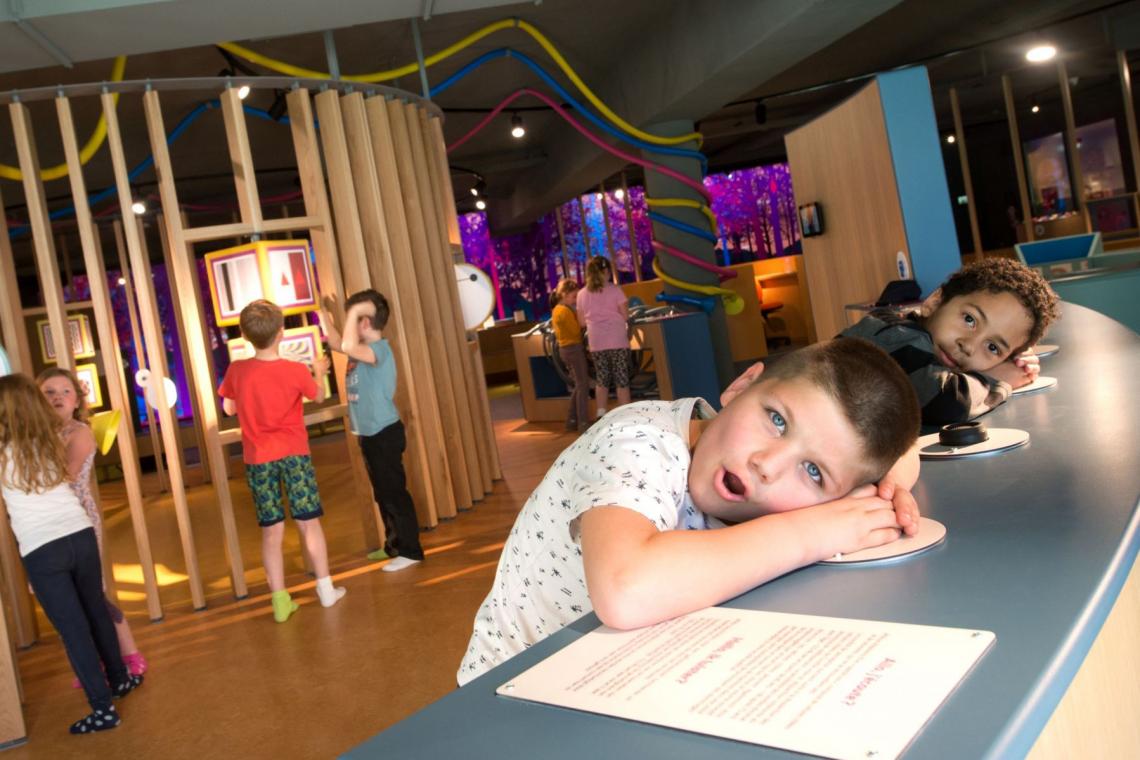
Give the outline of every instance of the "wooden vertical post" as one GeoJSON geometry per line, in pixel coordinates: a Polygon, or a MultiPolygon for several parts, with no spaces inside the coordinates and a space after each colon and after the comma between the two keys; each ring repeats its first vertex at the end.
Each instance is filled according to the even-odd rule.
{"type": "Polygon", "coordinates": [[[421,192],[420,184],[428,181],[422,159],[417,161],[414,153],[409,119],[404,104],[389,100],[386,104],[390,121],[400,187],[409,228],[416,283],[424,295],[424,315],[428,344],[433,347],[430,357],[437,392],[453,490],[458,504],[446,505],[448,512],[441,510],[440,515],[452,516],[456,508],[469,508],[473,502],[457,400],[455,383],[448,360],[448,339],[443,309],[437,294],[433,271],[435,232],[427,223],[428,206],[431,202],[427,192],[421,192]]]}
{"type": "Polygon", "coordinates": [[[433,278],[443,320],[446,353],[455,385],[457,411],[465,453],[468,477],[473,499],[480,500],[491,487],[489,462],[481,465],[480,454],[486,455],[486,449],[479,444],[476,432],[479,422],[473,411],[472,392],[476,383],[466,349],[466,334],[459,298],[454,263],[447,234],[449,216],[455,216],[454,204],[446,158],[439,162],[434,146],[434,140],[426,112],[416,104],[406,104],[405,109],[415,158],[423,178],[420,186],[426,210],[425,223],[429,224],[429,238],[434,229],[433,278]],[[485,469],[488,482],[484,482],[485,469]]]}
{"type": "MultiPolygon", "coordinates": [[[[148,364],[146,350],[141,331],[131,272],[127,259],[126,245],[123,233],[123,223],[116,219],[112,224],[115,239],[117,256],[123,284],[133,345],[140,370],[148,364]]],[[[168,490],[163,459],[163,449],[153,410],[148,410],[147,436],[150,440],[158,477],[160,493],[168,490]]],[[[127,387],[130,391],[131,404],[139,392],[133,390],[135,383],[132,377],[127,379],[127,387]]],[[[128,413],[129,409],[124,409],[124,414],[128,413]]]]}
{"type": "Polygon", "coordinates": [[[1130,68],[1125,50],[1117,50],[1117,61],[1123,99],[1124,111],[1129,142],[1129,149],[1134,172],[1134,178],[1136,191],[1133,196],[1137,225],[1140,226],[1140,140],[1138,134],[1131,80],[1130,68]]]}
{"type": "Polygon", "coordinates": [[[17,102],[9,106],[21,172],[32,235],[37,268],[55,350],[57,367],[74,370],[74,361],[71,350],[70,329],[67,322],[60,282],[60,276],[43,186],[40,180],[40,168],[30,116],[24,104],[17,102]]]}
{"type": "Polygon", "coordinates": [[[631,259],[634,270],[635,281],[640,282],[642,277],[639,251],[637,245],[635,228],[632,213],[631,200],[624,169],[621,173],[621,185],[623,193],[623,202],[627,225],[627,230],[629,238],[631,250],[631,259]]]}
{"type": "Polygon", "coordinates": [[[974,253],[981,259],[983,252],[976,210],[976,203],[972,187],[972,181],[968,157],[966,141],[962,121],[958,96],[956,88],[951,87],[949,92],[956,137],[956,141],[964,180],[974,253]]]}
{"type": "Polygon", "coordinates": [[[420,411],[421,400],[433,403],[411,392],[413,373],[410,360],[410,353],[423,349],[411,345],[405,323],[404,292],[396,287],[392,265],[393,257],[387,221],[388,211],[380,192],[380,183],[363,94],[358,92],[343,96],[340,101],[343,117],[348,154],[361,222],[370,281],[390,302],[390,319],[383,333],[391,345],[396,364],[396,391],[394,400],[406,429],[407,486],[424,526],[434,526],[438,521],[434,508],[435,500],[431,472],[420,411]]]}
{"type": "Polygon", "coordinates": [[[390,259],[387,263],[394,289],[400,293],[400,304],[408,346],[411,377],[416,378],[414,393],[419,399],[421,434],[425,442],[434,499],[431,509],[435,514],[451,515],[455,513],[456,496],[452,486],[451,466],[448,460],[436,381],[432,370],[431,353],[438,348],[428,338],[425,300],[430,294],[417,283],[414,252],[397,167],[397,159],[390,116],[384,96],[373,96],[365,103],[390,245],[390,259]]]}
{"type": "Polygon", "coordinates": [[[191,249],[185,240],[158,93],[152,90],[144,94],[144,106],[163,212],[162,218],[166,231],[168,274],[173,277],[172,290],[181,291],[182,295],[176,302],[183,326],[193,328],[185,330],[186,363],[196,367],[189,378],[191,395],[196,397],[202,435],[200,454],[203,470],[210,468],[222,522],[226,553],[229,560],[232,589],[238,599],[248,596],[243,559],[234,516],[228,477],[226,453],[219,439],[216,393],[212,374],[204,371],[212,366],[208,345],[200,327],[204,322],[197,296],[199,282],[191,249]]]}
{"type": "Polygon", "coordinates": [[[561,213],[561,207],[556,205],[553,211],[555,217],[557,230],[559,238],[561,255],[562,271],[564,278],[569,278],[569,262],[565,239],[564,226],[561,213]]]}
{"type": "Polygon", "coordinates": [[[1057,69],[1064,116],[1065,128],[1064,133],[1072,180],[1071,192],[1083,216],[1087,233],[1091,231],[1091,219],[1085,198],[1083,177],[1077,145],[1075,119],[1066,65],[1063,60],[1058,60],[1057,69]]]}
{"type": "Polygon", "coordinates": [[[608,211],[608,198],[603,184],[599,184],[599,190],[598,192],[600,208],[603,219],[606,236],[606,240],[607,252],[606,256],[611,262],[611,273],[614,284],[618,284],[619,280],[617,269],[616,254],[613,244],[611,228],[608,211]]]}
{"type": "Polygon", "coordinates": [[[580,194],[576,199],[580,214],[580,227],[584,245],[585,257],[587,263],[592,256],[588,233],[587,214],[580,194]]]}
{"type": "Polygon", "coordinates": [[[1001,77],[1007,120],[1009,126],[1011,142],[1011,151],[1013,155],[1026,241],[1031,242],[1035,240],[1034,224],[1031,209],[1021,148],[1015,104],[1012,89],[1011,81],[1007,73],[1001,77]]]}
{"type": "MultiPolygon", "coordinates": [[[[183,477],[178,457],[174,456],[168,461],[171,490],[194,609],[204,609],[206,602],[198,562],[183,477]]],[[[136,225],[126,224],[124,230],[138,295],[144,335],[149,355],[160,355],[164,352],[161,329],[148,316],[156,312],[152,284],[143,279],[143,273],[149,269],[146,262],[142,260],[142,250],[136,225]]],[[[129,178],[119,128],[114,97],[106,91],[101,96],[108,137],[107,143],[111,156],[121,209],[129,209],[131,204],[129,178]]],[[[163,442],[167,451],[177,450],[178,446],[176,422],[166,396],[163,376],[152,380],[163,442]]],[[[152,374],[157,370],[151,365],[152,374]]]]}
{"type": "Polygon", "coordinates": [[[4,604],[0,604],[0,747],[8,747],[23,743],[26,739],[27,732],[23,717],[18,670],[8,633],[8,628],[5,618],[4,604]]]}
{"type": "MultiPolygon", "coordinates": [[[[345,289],[327,194],[310,95],[306,89],[297,88],[286,97],[290,119],[290,126],[302,190],[305,214],[320,220],[320,226],[309,229],[314,252],[321,293],[344,295],[345,289]]],[[[348,431],[352,428],[347,414],[343,419],[346,432],[347,451],[356,489],[356,499],[366,551],[383,546],[383,527],[378,519],[366,469],[359,446],[348,440],[348,431]]],[[[346,403],[345,378],[347,360],[342,352],[332,352],[332,360],[338,380],[337,386],[341,403],[346,403]]]]}
{"type": "Polygon", "coordinates": [[[107,283],[106,270],[97,234],[87,201],[87,194],[69,101],[65,96],[56,99],[57,115],[67,164],[81,247],[89,282],[97,336],[103,359],[103,367],[111,408],[121,410],[117,439],[135,542],[143,577],[148,613],[151,620],[160,620],[163,615],[144,508],[136,439],[129,405],[132,401],[123,369],[121,352],[114,321],[111,297],[107,283]]]}

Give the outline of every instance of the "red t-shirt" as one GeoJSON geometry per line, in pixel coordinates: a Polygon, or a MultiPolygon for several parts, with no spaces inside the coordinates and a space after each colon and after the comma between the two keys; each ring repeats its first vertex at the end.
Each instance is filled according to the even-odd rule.
{"type": "Polygon", "coordinates": [[[305,364],[283,359],[267,361],[256,359],[245,359],[231,362],[219,391],[219,396],[235,401],[242,435],[244,463],[260,464],[292,456],[308,455],[310,451],[307,432],[303,419],[302,398],[314,399],[319,389],[305,364]]]}

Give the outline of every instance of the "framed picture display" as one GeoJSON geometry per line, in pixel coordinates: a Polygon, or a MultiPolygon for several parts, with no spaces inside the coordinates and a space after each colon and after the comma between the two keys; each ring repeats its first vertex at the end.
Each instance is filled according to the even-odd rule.
{"type": "MultiPolygon", "coordinates": [[[[74,358],[90,358],[96,355],[89,319],[83,314],[68,315],[68,328],[71,345],[71,351],[74,358]]],[[[41,350],[41,355],[44,363],[56,363],[56,352],[51,332],[49,319],[42,319],[36,321],[41,350]]]]}
{"type": "Polygon", "coordinates": [[[205,257],[207,272],[216,321],[219,326],[238,325],[241,310],[252,301],[262,299],[272,301],[287,315],[318,310],[319,302],[309,251],[309,242],[304,240],[276,240],[254,242],[209,253],[205,257]]]}
{"type": "Polygon", "coordinates": [[[79,383],[86,395],[88,409],[96,409],[103,406],[103,399],[99,382],[97,365],[92,363],[76,365],[74,372],[79,383]]]}
{"type": "MultiPolygon", "coordinates": [[[[277,352],[281,358],[302,363],[311,369],[314,361],[324,355],[319,326],[312,325],[284,330],[284,335],[277,352]]],[[[231,362],[236,360],[254,357],[253,347],[243,338],[227,340],[227,348],[231,362]]],[[[327,375],[325,381],[326,396],[331,391],[327,375]]]]}

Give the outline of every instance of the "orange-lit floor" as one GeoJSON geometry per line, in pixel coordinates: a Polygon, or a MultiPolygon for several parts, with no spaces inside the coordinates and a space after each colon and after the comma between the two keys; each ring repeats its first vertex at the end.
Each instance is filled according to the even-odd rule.
{"type": "Polygon", "coordinates": [[[340,434],[314,440],[314,458],[327,515],[324,519],[333,576],[349,593],[335,608],[321,609],[303,567],[295,531],[289,529],[285,553],[289,586],[302,607],[286,625],[273,623],[260,561],[259,534],[243,479],[231,480],[251,598],[238,602],[231,597],[218,514],[210,486],[191,488],[189,498],[201,570],[207,587],[208,609],[192,611],[171,499],[156,493],[147,499],[148,523],[156,560],[160,565],[165,620],[151,624],[142,600],[140,574],[121,487],[102,486],[108,529],[123,606],[151,669],[142,688],[119,703],[123,725],[100,735],[72,737],[67,724],[88,712],[81,691],[71,689],[72,675],[58,637],[41,617],[41,642],[17,656],[24,688],[28,743],[3,752],[4,759],[104,757],[142,758],[263,757],[293,758],[334,757],[455,688],[454,673],[467,643],[474,613],[489,587],[500,548],[520,506],[558,453],[574,439],[557,423],[530,424],[523,420],[518,394],[499,395],[491,401],[504,478],[474,509],[421,535],[428,558],[422,565],[397,573],[383,573],[364,557],[359,515],[343,496],[352,485],[340,434]]]}

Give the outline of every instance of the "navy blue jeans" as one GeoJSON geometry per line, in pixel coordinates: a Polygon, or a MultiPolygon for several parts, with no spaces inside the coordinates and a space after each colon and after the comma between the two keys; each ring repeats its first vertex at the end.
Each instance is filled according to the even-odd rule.
{"type": "Polygon", "coordinates": [[[375,498],[385,527],[386,539],[385,551],[391,556],[402,556],[409,559],[422,560],[424,555],[419,538],[419,529],[414,503],[406,487],[406,479],[402,458],[406,445],[405,428],[401,421],[396,421],[373,436],[361,436],[359,440],[367,470],[372,484],[375,498]]]}
{"type": "Polygon", "coordinates": [[[60,635],[73,668],[82,685],[92,709],[106,709],[111,705],[112,697],[108,682],[118,684],[128,680],[127,669],[123,662],[115,630],[105,602],[99,553],[94,528],[89,528],[50,542],[34,550],[22,559],[33,590],[46,615],[60,635]]]}

